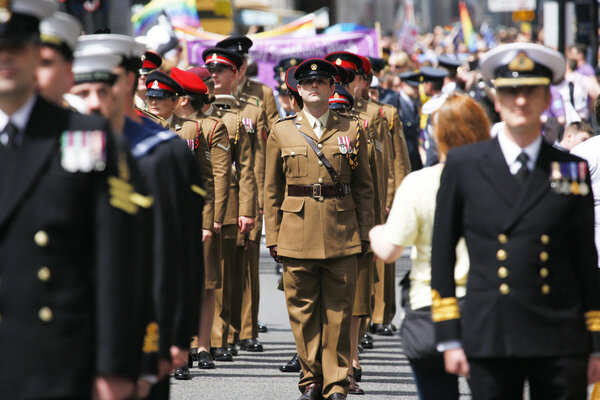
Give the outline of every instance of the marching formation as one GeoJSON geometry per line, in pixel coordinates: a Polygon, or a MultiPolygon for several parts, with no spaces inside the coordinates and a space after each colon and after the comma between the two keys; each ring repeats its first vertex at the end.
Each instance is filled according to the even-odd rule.
{"type": "Polygon", "coordinates": [[[542,114],[551,108],[551,84],[558,84],[565,73],[565,60],[558,52],[530,42],[501,45],[481,55],[479,70],[488,84],[484,96],[464,94],[456,75],[463,61],[440,55],[437,64],[396,73],[399,91],[382,88],[386,61],[343,50],[307,59],[285,58],[275,67],[276,91],[250,77],[252,39],[233,35],[202,51],[203,65],[165,66],[161,55],[126,35],[103,32],[83,35],[78,19],[59,11],[56,0],[14,0],[0,7],[0,366],[0,399],[52,398],[81,399],[169,398],[169,379],[191,380],[190,368],[213,369],[236,358],[239,351],[264,352],[258,335],[269,328],[259,323],[259,257],[262,235],[279,272],[297,353],[280,371],[299,372],[300,400],[340,400],[363,393],[359,350],[373,348],[374,335],[396,335],[395,260],[411,245],[412,271],[402,280],[403,344],[421,399],[459,399],[457,375],[468,377],[474,399],[521,399],[526,379],[533,399],[585,399],[587,384],[600,380],[600,285],[594,236],[595,140],[577,146],[587,129],[583,122],[568,128],[559,144],[544,131],[542,114]],[[503,121],[491,127],[488,103],[503,121]],[[23,355],[36,354],[36,366],[24,361],[23,355]]]}

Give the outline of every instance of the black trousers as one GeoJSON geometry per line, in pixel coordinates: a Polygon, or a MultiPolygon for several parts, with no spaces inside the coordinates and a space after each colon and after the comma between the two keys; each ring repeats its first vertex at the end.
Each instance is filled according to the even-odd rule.
{"type": "Polygon", "coordinates": [[[500,358],[469,358],[470,370],[470,376],[469,385],[471,389],[473,400],[522,400],[525,380],[529,382],[531,400],[587,400],[587,373],[588,355],[582,355],[564,357],[500,358]]]}

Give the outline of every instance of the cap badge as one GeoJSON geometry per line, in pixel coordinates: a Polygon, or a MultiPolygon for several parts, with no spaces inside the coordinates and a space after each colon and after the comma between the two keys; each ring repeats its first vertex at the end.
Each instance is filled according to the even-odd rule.
{"type": "Polygon", "coordinates": [[[146,60],[146,56],[144,53],[141,57],[141,60],[144,61],[146,60]]]}
{"type": "Polygon", "coordinates": [[[216,60],[218,57],[219,56],[215,53],[213,53],[213,55],[211,57],[212,60],[216,60]]]}
{"type": "Polygon", "coordinates": [[[311,66],[311,70],[313,70],[313,71],[317,70],[317,64],[312,64],[311,66]]]}
{"type": "Polygon", "coordinates": [[[525,52],[520,52],[508,65],[509,69],[513,71],[530,71],[535,68],[535,64],[533,60],[529,58],[525,52]]]}
{"type": "Polygon", "coordinates": [[[337,93],[334,93],[334,98],[339,98],[340,97],[339,93],[335,92],[337,93]]]}
{"type": "Polygon", "coordinates": [[[160,89],[159,83],[156,79],[152,84],[151,89],[160,89]]]}
{"type": "Polygon", "coordinates": [[[335,62],[336,65],[340,66],[342,64],[342,60],[339,58],[337,58],[335,62]]]}
{"type": "Polygon", "coordinates": [[[293,57],[290,61],[290,65],[293,66],[295,66],[297,64],[297,60],[294,58],[293,57]]]}
{"type": "Polygon", "coordinates": [[[0,23],[6,23],[10,20],[12,16],[11,9],[11,0],[0,0],[0,23]]]}

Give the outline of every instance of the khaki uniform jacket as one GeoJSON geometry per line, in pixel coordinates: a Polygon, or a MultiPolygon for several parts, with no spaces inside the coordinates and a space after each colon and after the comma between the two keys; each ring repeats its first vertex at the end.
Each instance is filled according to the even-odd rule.
{"type": "Polygon", "coordinates": [[[255,179],[253,169],[253,162],[252,151],[249,137],[238,110],[234,108],[228,109],[220,108],[216,105],[212,106],[211,116],[221,119],[226,128],[230,145],[231,161],[231,172],[230,189],[225,216],[223,222],[224,225],[237,225],[239,216],[255,217],[256,200],[257,192],[255,179]]]}
{"type": "Polygon", "coordinates": [[[257,188],[257,207],[256,214],[257,214],[255,226],[249,234],[249,239],[259,243],[262,233],[262,221],[259,217],[259,209],[263,209],[264,205],[264,184],[266,144],[268,129],[268,122],[264,110],[260,107],[250,101],[252,99],[246,99],[246,95],[239,99],[240,113],[242,120],[250,139],[254,163],[254,172],[257,188]]]}
{"type": "Polygon", "coordinates": [[[371,171],[373,179],[375,208],[374,212],[375,216],[375,223],[379,224],[383,222],[385,217],[385,205],[387,194],[387,184],[389,171],[387,154],[385,149],[390,147],[385,142],[388,130],[389,130],[387,122],[382,113],[380,108],[370,103],[363,100],[359,100],[354,103],[354,111],[362,121],[366,133],[371,163],[371,171]]]}
{"type": "Polygon", "coordinates": [[[274,95],[272,89],[268,86],[259,82],[246,78],[246,80],[238,90],[242,93],[256,98],[260,101],[257,105],[262,107],[265,112],[268,122],[268,128],[270,132],[279,118],[279,114],[274,95]]]}
{"type": "Polygon", "coordinates": [[[283,119],[276,124],[267,142],[265,186],[265,217],[267,246],[278,246],[278,255],[303,259],[325,259],[353,255],[361,252],[361,240],[368,240],[368,232],[373,224],[373,186],[369,166],[367,150],[367,139],[363,133],[358,120],[331,111],[321,138],[317,139],[303,111],[296,116],[283,119]],[[339,198],[292,197],[287,195],[287,185],[335,184],[331,177],[298,129],[310,137],[320,146],[325,156],[339,175],[340,182],[351,185],[352,194],[339,198]],[[349,137],[353,148],[358,145],[358,166],[353,171],[346,157],[341,151],[337,138],[349,137]]]}
{"type": "Polygon", "coordinates": [[[203,224],[205,229],[213,229],[213,222],[222,223],[225,215],[228,197],[231,174],[231,162],[230,147],[226,129],[219,119],[196,113],[189,117],[189,121],[184,121],[181,129],[176,131],[179,136],[185,139],[199,161],[199,165],[202,175],[211,174],[205,178],[209,183],[210,193],[207,189],[207,198],[211,195],[211,204],[209,209],[208,201],[203,212],[203,224]],[[205,222],[205,218],[210,218],[210,225],[205,222]]]}
{"type": "Polygon", "coordinates": [[[405,176],[411,172],[411,166],[402,124],[399,117],[398,110],[392,105],[380,103],[375,103],[381,106],[389,123],[389,129],[391,136],[391,156],[393,168],[393,173],[388,178],[388,186],[386,206],[391,207],[396,190],[401,183],[405,176]]]}

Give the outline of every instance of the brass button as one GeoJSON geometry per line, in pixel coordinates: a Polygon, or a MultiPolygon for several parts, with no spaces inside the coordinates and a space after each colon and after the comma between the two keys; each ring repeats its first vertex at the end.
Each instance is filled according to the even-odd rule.
{"type": "Polygon", "coordinates": [[[322,196],[321,196],[317,199],[322,202],[324,201],[324,197],[322,196]]]}
{"type": "Polygon", "coordinates": [[[546,262],[548,260],[549,256],[547,252],[543,251],[542,251],[539,256],[541,262],[546,262]]]}
{"type": "Polygon", "coordinates": [[[504,234],[499,234],[498,237],[498,242],[501,244],[506,244],[508,240],[507,236],[504,234]]]}
{"type": "Polygon", "coordinates": [[[501,261],[505,261],[507,258],[507,253],[505,250],[501,249],[499,251],[498,249],[496,256],[497,260],[501,261]]]}
{"type": "Polygon", "coordinates": [[[318,143],[317,146],[319,149],[322,149],[323,145],[320,143],[318,143]]]}
{"type": "Polygon", "coordinates": [[[542,278],[546,278],[548,276],[549,272],[547,268],[541,268],[539,272],[539,273],[542,278]]]}
{"type": "Polygon", "coordinates": [[[508,269],[502,266],[498,270],[498,277],[502,278],[503,279],[507,277],[508,275],[508,269]]]}
{"type": "Polygon", "coordinates": [[[45,231],[41,230],[37,232],[36,233],[34,237],[34,241],[38,246],[43,247],[47,246],[48,244],[49,239],[48,235],[45,231]]]}
{"type": "Polygon", "coordinates": [[[322,166],[324,164],[322,163],[324,162],[320,161],[318,162],[319,166],[322,166]]]}
{"type": "Polygon", "coordinates": [[[544,284],[541,289],[542,293],[545,295],[549,294],[551,289],[550,290],[550,286],[548,284],[544,284]]]}
{"type": "Polygon", "coordinates": [[[318,181],[321,185],[324,181],[323,178],[319,178],[318,181]]]}
{"type": "Polygon", "coordinates": [[[504,283],[500,285],[499,290],[501,294],[506,295],[510,292],[510,290],[509,286],[505,283],[504,283]]]}
{"type": "Polygon", "coordinates": [[[39,311],[38,315],[40,320],[45,321],[43,322],[48,322],[52,321],[53,317],[53,315],[52,310],[48,307],[42,307],[39,311]]]}
{"type": "Polygon", "coordinates": [[[295,156],[295,152],[293,150],[290,154],[291,156],[295,156]]]}
{"type": "Polygon", "coordinates": [[[45,267],[41,267],[38,271],[37,276],[40,281],[45,282],[49,281],[51,276],[51,272],[50,272],[49,268],[45,267]]]}
{"type": "Polygon", "coordinates": [[[544,245],[548,245],[550,241],[550,237],[548,235],[544,234],[540,236],[540,242],[544,245]]]}

